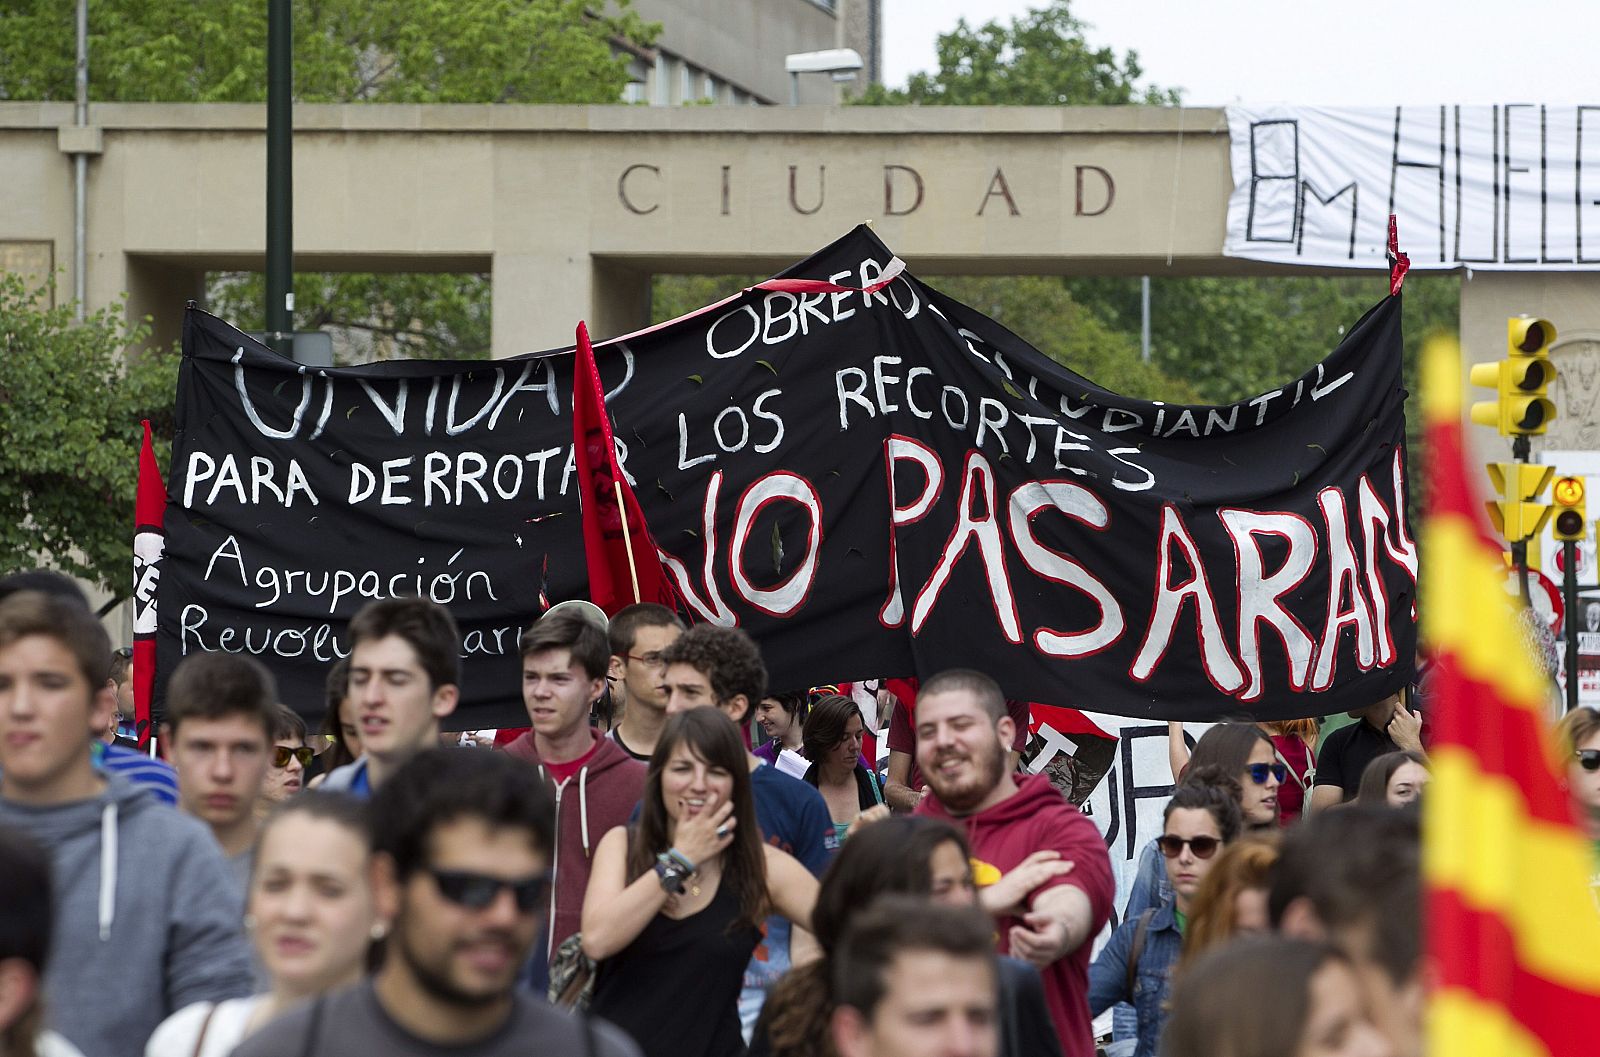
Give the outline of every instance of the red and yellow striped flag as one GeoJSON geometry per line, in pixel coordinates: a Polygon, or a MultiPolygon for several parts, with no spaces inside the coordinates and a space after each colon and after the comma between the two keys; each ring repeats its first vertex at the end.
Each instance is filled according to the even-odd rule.
{"type": "Polygon", "coordinates": [[[1427,910],[1427,943],[1435,987],[1430,998],[1428,1034],[1432,1057],[1571,1057],[1600,1053],[1600,914],[1588,889],[1596,850],[1573,821],[1547,724],[1551,688],[1534,660],[1506,589],[1500,544],[1489,539],[1462,448],[1460,349],[1454,340],[1438,338],[1424,345],[1422,388],[1432,500],[1423,531],[1423,636],[1435,659],[1431,752],[1434,780],[1426,796],[1423,857],[1427,910]]]}

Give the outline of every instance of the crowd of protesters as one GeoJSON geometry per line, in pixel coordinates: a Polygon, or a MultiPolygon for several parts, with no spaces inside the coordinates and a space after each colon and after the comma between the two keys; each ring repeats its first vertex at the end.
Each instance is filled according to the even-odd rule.
{"type": "MultiPolygon", "coordinates": [[[[1421,1057],[1423,1008],[1418,807],[1429,773],[1421,716],[1404,694],[1377,702],[1322,739],[1315,724],[1216,723],[1195,740],[1172,725],[1173,790],[1120,907],[1105,838],[1047,777],[1018,765],[1028,716],[986,673],[954,669],[923,680],[913,702],[880,693],[875,713],[835,687],[769,689],[761,651],[741,630],[683,623],[662,606],[635,605],[606,620],[594,607],[560,607],[530,625],[519,646],[527,730],[499,734],[497,748],[466,748],[440,733],[460,701],[460,636],[448,610],[415,598],[373,602],[349,623],[349,656],[328,671],[326,700],[286,708],[268,671],[246,655],[204,652],[184,659],[168,679],[155,760],[135,746],[128,662],[67,580],[26,573],[0,584],[0,1053],[7,1057],[239,1057],[545,1053],[664,1057],[1093,1057],[1421,1057]],[[887,766],[863,754],[869,716],[886,735],[887,766]],[[1096,1038],[1096,1017],[1115,1008],[1109,1037],[1096,1038]]],[[[1600,840],[1600,714],[1580,709],[1561,724],[1574,806],[1600,840]]]]}

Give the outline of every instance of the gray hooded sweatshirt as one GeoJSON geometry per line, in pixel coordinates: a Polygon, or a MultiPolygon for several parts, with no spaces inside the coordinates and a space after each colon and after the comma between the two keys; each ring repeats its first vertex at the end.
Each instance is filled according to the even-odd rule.
{"type": "Polygon", "coordinates": [[[0,799],[0,823],[25,831],[51,852],[55,925],[43,993],[48,1024],[89,1057],[139,1057],[156,1026],[171,1013],[194,1002],[245,996],[252,992],[251,954],[241,927],[243,909],[222,852],[205,824],[158,803],[149,792],[113,774],[104,793],[93,799],[37,808],[0,799]]]}

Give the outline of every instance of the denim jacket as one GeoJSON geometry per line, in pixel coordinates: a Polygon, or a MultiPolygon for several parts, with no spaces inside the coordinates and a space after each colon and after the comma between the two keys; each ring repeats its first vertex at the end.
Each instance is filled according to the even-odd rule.
{"type": "Polygon", "coordinates": [[[1091,1013],[1097,1015],[1119,1001],[1131,1002],[1137,1014],[1137,1046],[1134,1057],[1155,1057],[1165,1019],[1170,971],[1181,951],[1182,937],[1177,925],[1173,904],[1169,901],[1160,905],[1152,916],[1147,929],[1144,947],[1136,968],[1133,993],[1128,993],[1128,962],[1138,921],[1137,915],[1125,920],[1114,932],[1090,968],[1088,996],[1091,1013]]]}
{"type": "MultiPolygon", "coordinates": [[[[1136,920],[1145,909],[1172,902],[1173,896],[1166,874],[1164,863],[1155,839],[1151,839],[1142,849],[1137,861],[1135,876],[1121,920],[1136,920]]],[[[1137,1016],[1131,1005],[1118,1001],[1113,1010],[1113,1038],[1118,1041],[1137,1037],[1137,1016]]]]}

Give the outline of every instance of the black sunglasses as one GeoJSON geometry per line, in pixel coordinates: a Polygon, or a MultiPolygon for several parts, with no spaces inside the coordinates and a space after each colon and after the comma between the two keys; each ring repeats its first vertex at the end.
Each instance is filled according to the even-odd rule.
{"type": "Polygon", "coordinates": [[[308,746],[293,748],[286,746],[274,746],[273,766],[281,769],[287,766],[292,758],[298,759],[302,767],[308,767],[315,754],[314,750],[308,746]]]}
{"type": "Polygon", "coordinates": [[[1575,756],[1584,770],[1592,772],[1600,769],[1600,750],[1594,749],[1580,749],[1575,751],[1575,756]]]}
{"type": "Polygon", "coordinates": [[[502,889],[509,889],[519,912],[528,913],[540,908],[548,895],[552,877],[549,872],[519,880],[511,880],[465,871],[443,870],[429,867],[426,872],[432,877],[441,895],[448,901],[473,910],[482,910],[493,904],[502,889]]]}
{"type": "Polygon", "coordinates": [[[1209,859],[1223,843],[1219,838],[1208,836],[1199,836],[1187,839],[1168,834],[1155,838],[1158,848],[1166,858],[1175,859],[1181,854],[1184,846],[1188,845],[1197,859],[1209,859]]]}
{"type": "Polygon", "coordinates": [[[1288,773],[1286,765],[1279,763],[1257,763],[1248,765],[1246,769],[1252,781],[1256,784],[1265,784],[1270,773],[1280,784],[1285,781],[1288,773]]]}

